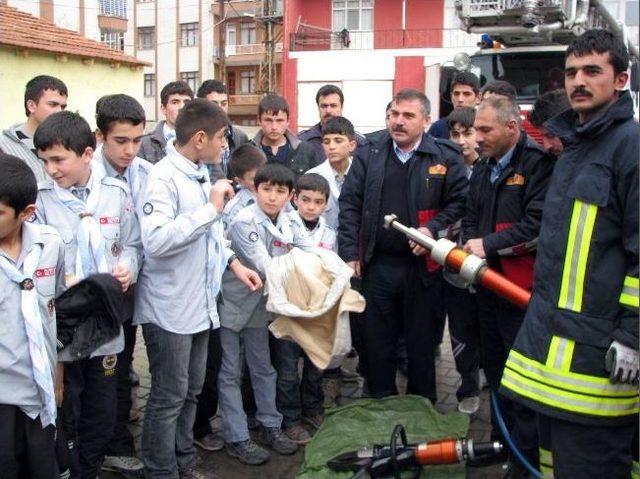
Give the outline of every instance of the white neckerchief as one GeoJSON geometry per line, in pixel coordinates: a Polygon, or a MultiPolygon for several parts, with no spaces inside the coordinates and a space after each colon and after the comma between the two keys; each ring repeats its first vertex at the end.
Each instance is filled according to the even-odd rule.
{"type": "Polygon", "coordinates": [[[81,217],[76,237],[77,243],[75,278],[81,280],[94,273],[109,273],[109,268],[105,254],[104,240],[99,223],[94,216],[100,199],[102,180],[106,174],[104,167],[93,168],[88,182],[86,186],[90,191],[85,203],[71,193],[70,189],[61,188],[54,181],[54,190],[59,200],[70,210],[81,217]]]}
{"type": "Polygon", "coordinates": [[[316,227],[310,231],[306,226],[298,210],[289,213],[292,222],[293,222],[305,233],[301,239],[301,244],[295,244],[295,246],[302,247],[306,246],[319,247],[322,242],[326,225],[325,218],[319,217],[316,227]]]}
{"type": "Polygon", "coordinates": [[[285,212],[281,211],[278,216],[276,224],[258,207],[256,208],[261,212],[263,217],[259,222],[265,226],[271,235],[283,245],[291,245],[293,241],[293,233],[288,216],[285,212]]]}
{"type": "Polygon", "coordinates": [[[46,349],[43,325],[38,302],[38,294],[33,281],[35,271],[38,265],[42,250],[42,245],[34,243],[31,250],[26,256],[23,266],[23,272],[19,271],[16,266],[5,257],[0,255],[0,268],[8,277],[12,281],[21,286],[21,308],[28,340],[33,374],[41,401],[43,406],[40,415],[43,428],[55,423],[56,415],[56,407],[55,394],[52,376],[52,366],[46,349]]]}
{"type": "MultiPolygon", "coordinates": [[[[207,276],[211,279],[210,283],[213,288],[213,304],[208,305],[210,309],[215,307],[215,300],[220,290],[222,280],[222,276],[227,266],[227,262],[229,258],[228,252],[224,240],[224,226],[219,215],[218,219],[212,223],[207,232],[207,276]]],[[[190,179],[199,183],[199,187],[203,195],[205,203],[209,201],[209,194],[211,186],[207,166],[203,163],[195,164],[177,151],[173,141],[167,144],[167,153],[173,165],[190,179]]]]}
{"type": "Polygon", "coordinates": [[[103,150],[103,145],[100,145],[95,151],[93,156],[94,160],[100,162],[105,169],[108,176],[116,177],[119,176],[124,177],[129,188],[134,204],[137,204],[137,196],[141,189],[139,169],[139,166],[135,164],[137,156],[132,162],[128,168],[121,174],[110,164],[104,155],[103,150]]]}

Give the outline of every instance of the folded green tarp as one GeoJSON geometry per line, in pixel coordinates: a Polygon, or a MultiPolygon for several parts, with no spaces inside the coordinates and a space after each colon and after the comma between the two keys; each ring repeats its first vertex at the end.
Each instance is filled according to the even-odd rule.
{"type": "MultiPolygon", "coordinates": [[[[382,399],[365,399],[356,401],[348,405],[326,411],[325,421],[305,449],[304,459],[297,477],[301,479],[349,478],[353,473],[336,473],[328,468],[327,461],[336,455],[366,446],[370,447],[377,444],[388,444],[395,425],[402,424],[406,430],[408,443],[412,443],[453,437],[458,438],[466,437],[469,424],[469,416],[459,413],[441,414],[436,411],[428,400],[418,396],[394,396],[382,399]]],[[[421,477],[430,478],[465,478],[465,464],[446,466],[426,466],[421,477]]]]}

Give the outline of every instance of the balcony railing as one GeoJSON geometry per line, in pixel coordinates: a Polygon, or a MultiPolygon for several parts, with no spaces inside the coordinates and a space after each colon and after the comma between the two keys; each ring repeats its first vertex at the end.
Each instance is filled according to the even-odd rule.
{"type": "Polygon", "coordinates": [[[480,36],[468,34],[461,30],[454,28],[448,29],[398,30],[380,30],[364,32],[353,31],[349,33],[347,38],[339,32],[321,31],[307,31],[290,34],[290,51],[334,50],[338,49],[349,50],[419,48],[441,48],[445,47],[458,48],[473,47],[478,43],[480,36]]]}
{"type": "MultiPolygon", "coordinates": [[[[225,45],[225,52],[226,56],[239,55],[264,54],[265,50],[265,46],[264,43],[257,43],[253,44],[245,44],[225,45]]],[[[275,46],[275,53],[282,52],[282,43],[277,43],[275,46]]]]}

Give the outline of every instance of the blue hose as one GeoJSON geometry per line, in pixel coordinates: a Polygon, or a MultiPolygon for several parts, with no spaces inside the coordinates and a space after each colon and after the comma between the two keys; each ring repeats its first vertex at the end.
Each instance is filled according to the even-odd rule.
{"type": "Polygon", "coordinates": [[[512,452],[520,462],[535,478],[542,478],[542,474],[532,466],[516,446],[507,430],[504,420],[500,412],[495,394],[491,391],[491,399],[492,409],[503,436],[512,452]]]}

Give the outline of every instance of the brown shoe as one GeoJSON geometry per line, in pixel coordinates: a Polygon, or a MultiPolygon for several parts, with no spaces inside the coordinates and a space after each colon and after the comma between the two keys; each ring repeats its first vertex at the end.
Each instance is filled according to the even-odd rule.
{"type": "Polygon", "coordinates": [[[322,424],[324,420],[324,415],[322,414],[317,414],[319,415],[307,416],[303,416],[301,420],[315,429],[319,429],[322,424]]]}
{"type": "Polygon", "coordinates": [[[311,439],[311,437],[307,430],[300,424],[295,424],[291,426],[284,429],[284,432],[289,439],[293,442],[297,444],[302,445],[307,444],[311,439]]]}

